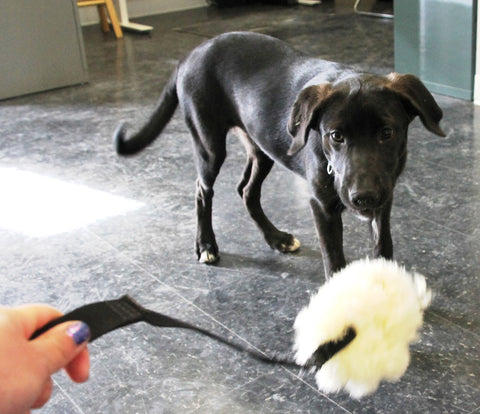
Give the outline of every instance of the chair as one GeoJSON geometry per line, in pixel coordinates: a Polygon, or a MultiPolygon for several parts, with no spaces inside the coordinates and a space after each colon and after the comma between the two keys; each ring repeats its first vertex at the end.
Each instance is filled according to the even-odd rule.
{"type": "Polygon", "coordinates": [[[358,7],[361,0],[356,0],[355,4],[354,5],[354,12],[358,14],[372,17],[376,17],[392,19],[394,18],[394,15],[392,14],[376,13],[371,12],[363,11],[358,10],[358,7]]]}
{"type": "Polygon", "coordinates": [[[104,32],[108,32],[110,30],[107,16],[107,12],[110,19],[115,34],[117,38],[122,38],[123,34],[112,0],[78,0],[77,3],[78,7],[92,6],[96,5],[99,13],[101,23],[101,27],[104,32]]]}

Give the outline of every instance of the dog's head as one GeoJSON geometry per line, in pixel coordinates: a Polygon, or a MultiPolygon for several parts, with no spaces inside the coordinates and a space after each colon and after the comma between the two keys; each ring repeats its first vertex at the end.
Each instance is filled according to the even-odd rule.
{"type": "Polygon", "coordinates": [[[402,75],[393,73],[385,77],[363,74],[353,74],[333,83],[308,86],[299,93],[292,109],[288,129],[293,138],[288,155],[293,155],[305,146],[320,161],[321,169],[314,174],[333,174],[337,191],[344,205],[366,217],[370,217],[392,198],[394,185],[405,164],[408,125],[417,115],[428,130],[440,136],[446,136],[438,124],[442,117],[442,112],[432,96],[420,80],[412,75],[402,75]]]}

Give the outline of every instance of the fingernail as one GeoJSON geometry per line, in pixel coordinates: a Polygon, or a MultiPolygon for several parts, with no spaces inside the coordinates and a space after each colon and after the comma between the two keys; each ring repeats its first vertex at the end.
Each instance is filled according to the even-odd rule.
{"type": "Polygon", "coordinates": [[[67,328],[67,335],[71,337],[77,345],[79,345],[89,340],[91,334],[89,326],[83,322],[76,322],[67,328]]]}

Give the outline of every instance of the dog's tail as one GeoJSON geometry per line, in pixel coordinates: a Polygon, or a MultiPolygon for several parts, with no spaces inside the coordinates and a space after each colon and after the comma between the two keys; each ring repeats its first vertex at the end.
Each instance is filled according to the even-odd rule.
{"type": "Polygon", "coordinates": [[[178,98],[176,89],[177,71],[175,70],[164,89],[151,117],[140,130],[129,138],[126,137],[127,133],[126,123],[122,121],[114,133],[114,145],[116,152],[120,155],[132,155],[142,150],[154,141],[160,134],[172,117],[178,105],[178,98]]]}

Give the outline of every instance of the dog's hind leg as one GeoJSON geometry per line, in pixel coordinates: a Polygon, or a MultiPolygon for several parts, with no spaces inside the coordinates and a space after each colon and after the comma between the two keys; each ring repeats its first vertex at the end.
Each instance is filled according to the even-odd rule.
{"type": "Polygon", "coordinates": [[[208,264],[215,263],[219,258],[219,252],[212,224],[212,201],[214,193],[213,187],[218,174],[226,156],[226,136],[227,130],[223,131],[219,126],[213,128],[207,132],[204,128],[195,125],[192,120],[187,117],[185,117],[193,138],[195,161],[197,171],[196,190],[195,198],[196,204],[197,233],[195,243],[195,251],[199,262],[208,264]]]}
{"type": "Polygon", "coordinates": [[[247,150],[247,163],[244,170],[242,179],[237,188],[238,193],[242,198],[246,208],[252,218],[262,233],[269,246],[274,249],[283,252],[292,252],[297,250],[300,246],[300,242],[290,234],[279,230],[274,226],[266,216],[261,205],[261,186],[273,166],[274,162],[255,144],[243,133],[243,132],[239,134],[247,150]]]}

